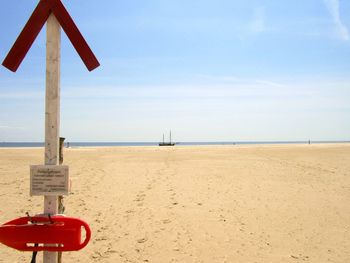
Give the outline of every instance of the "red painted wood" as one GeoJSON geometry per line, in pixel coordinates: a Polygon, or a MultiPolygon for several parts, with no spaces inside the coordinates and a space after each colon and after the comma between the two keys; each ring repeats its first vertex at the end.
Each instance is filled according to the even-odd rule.
{"type": "Polygon", "coordinates": [[[5,67],[14,72],[16,71],[26,55],[33,43],[49,16],[51,12],[49,8],[47,0],[41,0],[38,4],[28,21],[9,52],[2,64],[5,67]]]}
{"type": "Polygon", "coordinates": [[[56,3],[52,9],[54,14],[79,55],[83,61],[89,71],[91,71],[96,68],[100,65],[97,59],[87,43],[82,35],[64,6],[60,0],[50,0],[56,3]]]}
{"type": "Polygon", "coordinates": [[[26,55],[40,31],[51,13],[53,12],[60,24],[70,40],[89,71],[91,71],[100,65],[97,59],[90,48],[71,17],[60,0],[41,0],[38,4],[34,11],[3,62],[2,65],[14,72],[16,71],[26,55]]]}

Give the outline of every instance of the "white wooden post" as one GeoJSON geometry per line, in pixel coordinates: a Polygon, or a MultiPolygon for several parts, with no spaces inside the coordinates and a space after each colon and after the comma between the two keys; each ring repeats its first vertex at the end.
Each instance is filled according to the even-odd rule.
{"type": "MultiPolygon", "coordinates": [[[[45,111],[45,165],[57,165],[59,158],[59,138],[60,116],[60,41],[60,35],[61,27],[55,16],[51,14],[47,21],[46,60],[46,88],[45,111]]],[[[58,204],[58,200],[57,196],[44,196],[44,214],[57,214],[58,204]]],[[[57,263],[57,252],[49,252],[45,251],[43,254],[43,263],[57,263]]]]}

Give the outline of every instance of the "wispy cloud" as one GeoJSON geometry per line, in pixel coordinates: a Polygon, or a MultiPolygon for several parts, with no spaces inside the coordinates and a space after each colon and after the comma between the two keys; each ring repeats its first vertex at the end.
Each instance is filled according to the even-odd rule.
{"type": "Polygon", "coordinates": [[[176,99],[178,101],[185,98],[202,99],[204,98],[215,99],[243,98],[258,97],[294,96],[301,96],[310,95],[308,90],[292,84],[288,85],[282,82],[266,79],[253,79],[235,76],[225,75],[211,75],[201,74],[195,76],[195,82],[171,85],[165,84],[152,85],[128,86],[83,86],[67,87],[62,93],[63,99],[69,98],[82,99],[87,99],[92,98],[101,100],[105,98],[112,99],[118,99],[128,101],[129,99],[134,100],[139,99],[153,101],[167,98],[165,101],[176,99]]]}
{"type": "Polygon", "coordinates": [[[8,89],[3,91],[1,89],[0,92],[0,100],[13,99],[42,99],[44,94],[44,91],[23,91],[23,89],[18,89],[15,91],[7,91],[11,89],[9,87],[8,89]]]}
{"type": "Polygon", "coordinates": [[[325,4],[329,11],[331,15],[338,35],[342,40],[347,41],[350,39],[348,28],[346,26],[342,21],[340,17],[340,9],[339,0],[324,0],[325,4]]]}
{"type": "Polygon", "coordinates": [[[24,127],[16,127],[12,126],[0,125],[0,130],[5,130],[20,129],[24,129],[24,127]]]}
{"type": "Polygon", "coordinates": [[[260,33],[266,31],[265,18],[265,8],[261,7],[257,7],[256,9],[255,7],[253,14],[253,18],[250,23],[250,29],[252,33],[260,33]]]}
{"type": "Polygon", "coordinates": [[[201,80],[209,81],[224,82],[239,82],[243,79],[242,78],[235,76],[231,75],[225,76],[212,75],[204,74],[197,74],[195,77],[201,80]]]}
{"type": "Polygon", "coordinates": [[[262,84],[267,86],[279,88],[284,88],[288,86],[286,85],[281,83],[273,82],[275,81],[265,80],[256,80],[257,85],[258,84],[262,84]]]}
{"type": "Polygon", "coordinates": [[[288,86],[284,83],[280,83],[275,81],[264,79],[256,79],[246,78],[235,76],[210,75],[200,74],[196,76],[200,79],[211,81],[211,84],[215,84],[216,85],[222,83],[231,84],[235,84],[251,86],[258,86],[256,87],[266,86],[280,88],[284,88],[288,86]]]}

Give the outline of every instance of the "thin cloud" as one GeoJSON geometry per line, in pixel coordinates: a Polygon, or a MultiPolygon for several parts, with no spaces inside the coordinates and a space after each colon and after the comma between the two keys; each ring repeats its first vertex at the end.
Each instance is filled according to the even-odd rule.
{"type": "Polygon", "coordinates": [[[250,28],[251,32],[256,33],[260,33],[266,31],[265,18],[265,10],[263,7],[259,7],[254,9],[253,18],[250,24],[250,28]]]}
{"type": "Polygon", "coordinates": [[[23,91],[19,90],[18,92],[10,92],[6,91],[2,92],[0,90],[0,100],[5,99],[42,99],[43,95],[44,94],[39,92],[33,91],[23,91]]]}
{"type": "Polygon", "coordinates": [[[257,80],[256,83],[265,85],[273,87],[281,88],[285,88],[287,86],[284,84],[278,83],[273,81],[265,80],[257,80]]]}
{"type": "Polygon", "coordinates": [[[0,125],[0,129],[4,130],[17,129],[24,129],[24,127],[18,127],[10,126],[0,125]]]}
{"type": "Polygon", "coordinates": [[[236,76],[223,76],[213,75],[203,74],[199,74],[195,76],[199,78],[199,79],[212,81],[223,82],[240,82],[242,79],[236,76]]]}
{"type": "Polygon", "coordinates": [[[346,26],[342,21],[340,17],[340,9],[339,0],[324,0],[325,4],[331,15],[338,35],[342,40],[347,41],[350,39],[348,28],[346,26]]]}

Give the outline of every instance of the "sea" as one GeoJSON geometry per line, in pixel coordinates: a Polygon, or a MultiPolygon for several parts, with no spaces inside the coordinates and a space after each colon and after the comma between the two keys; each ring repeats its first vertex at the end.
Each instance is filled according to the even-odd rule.
{"type": "MultiPolygon", "coordinates": [[[[230,141],[226,141],[222,142],[175,142],[175,145],[189,146],[224,145],[255,145],[278,144],[307,144],[330,143],[350,143],[350,141],[240,141],[236,142],[230,141]]],[[[65,142],[65,147],[71,147],[75,148],[86,147],[110,147],[133,146],[158,146],[158,142],[65,142]]],[[[30,147],[44,147],[44,142],[0,142],[0,148],[12,148],[19,147],[17,148],[30,147]]]]}

